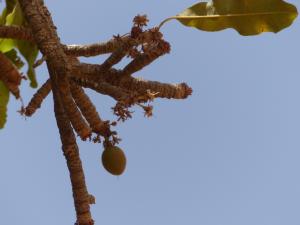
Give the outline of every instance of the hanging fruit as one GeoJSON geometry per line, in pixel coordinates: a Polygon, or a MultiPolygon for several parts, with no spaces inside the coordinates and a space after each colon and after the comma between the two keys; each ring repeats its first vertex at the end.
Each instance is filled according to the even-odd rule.
{"type": "Polygon", "coordinates": [[[102,163],[105,169],[110,173],[114,175],[121,175],[124,171],[126,167],[126,157],[122,149],[116,146],[110,146],[105,148],[102,154],[102,163]]]}

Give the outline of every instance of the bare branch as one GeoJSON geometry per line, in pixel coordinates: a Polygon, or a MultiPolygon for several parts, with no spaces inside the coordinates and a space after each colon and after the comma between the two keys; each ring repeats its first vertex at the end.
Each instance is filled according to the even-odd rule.
{"type": "Polygon", "coordinates": [[[57,124],[60,134],[62,145],[63,154],[64,154],[70,174],[70,176],[72,187],[74,202],[75,207],[77,215],[77,223],[85,225],[93,225],[94,223],[91,217],[90,208],[90,196],[87,190],[84,173],[79,153],[79,151],[73,131],[68,117],[64,111],[64,108],[60,99],[59,95],[54,90],[54,107],[57,124]]]}
{"type": "Polygon", "coordinates": [[[24,114],[27,116],[32,116],[38,108],[40,108],[41,105],[44,99],[47,97],[51,90],[51,82],[49,78],[38,90],[33,96],[28,105],[25,109],[25,110],[24,114]]]}
{"type": "Polygon", "coordinates": [[[73,110],[67,110],[66,105],[72,105],[72,99],[70,95],[68,83],[68,77],[71,71],[71,67],[68,63],[68,59],[64,52],[51,17],[50,13],[44,5],[42,0],[19,0],[22,11],[34,35],[36,43],[42,54],[46,56],[47,65],[51,80],[55,105],[55,112],[63,147],[64,154],[66,158],[70,174],[77,219],[77,223],[81,225],[93,225],[94,222],[91,216],[89,204],[89,196],[87,189],[76,142],[70,123],[70,114],[73,110]],[[66,114],[68,111],[68,117],[66,114]]]}
{"type": "Polygon", "coordinates": [[[87,57],[100,55],[103,54],[111,53],[115,51],[125,44],[128,45],[138,45],[138,42],[134,39],[131,38],[127,36],[121,38],[121,41],[115,38],[114,38],[107,42],[103,43],[98,43],[86,45],[65,45],[64,48],[66,54],[74,56],[83,56],[87,57]]]}
{"type": "Polygon", "coordinates": [[[15,39],[24,40],[32,42],[34,42],[34,38],[32,34],[30,29],[24,27],[18,26],[6,26],[0,25],[0,37],[2,38],[6,38],[15,39]]]}
{"type": "Polygon", "coordinates": [[[72,79],[76,79],[77,81],[82,82],[82,86],[88,87],[94,89],[101,85],[104,82],[108,83],[113,86],[118,87],[122,89],[126,92],[130,92],[135,91],[141,93],[146,93],[148,89],[151,93],[157,93],[156,97],[164,98],[183,99],[187,98],[188,96],[192,94],[192,90],[186,83],[174,84],[163,83],[156,81],[150,81],[138,78],[123,76],[122,71],[117,70],[113,69],[103,72],[100,65],[88,64],[84,63],[80,63],[73,68],[72,73],[72,79]]]}
{"type": "Polygon", "coordinates": [[[92,129],[95,133],[100,134],[105,137],[108,137],[110,134],[109,123],[106,121],[102,121],[94,105],[81,87],[78,86],[74,83],[71,84],[71,89],[72,95],[76,103],[79,108],[92,129]]]}
{"type": "Polygon", "coordinates": [[[118,101],[129,96],[127,92],[121,88],[116,86],[114,86],[108,83],[103,81],[101,82],[95,82],[95,81],[82,78],[79,78],[73,77],[72,80],[79,85],[86,88],[89,88],[101,94],[110,96],[111,97],[118,101]]]}

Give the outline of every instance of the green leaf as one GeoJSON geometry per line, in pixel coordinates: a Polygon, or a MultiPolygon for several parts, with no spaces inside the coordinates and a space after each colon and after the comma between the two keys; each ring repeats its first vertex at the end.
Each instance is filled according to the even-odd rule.
{"type": "Polygon", "coordinates": [[[228,28],[232,28],[238,31],[242,35],[256,35],[265,32],[278,32],[292,24],[298,14],[297,9],[294,5],[287,3],[282,0],[212,0],[208,2],[200,2],[185,10],[181,13],[164,21],[161,25],[168,20],[172,19],[176,19],[185,25],[207,31],[219,31],[228,28]]]}
{"type": "Polygon", "coordinates": [[[13,11],[14,8],[17,3],[17,1],[15,0],[7,0],[5,1],[6,3],[6,7],[9,14],[11,11],[13,11]]]}
{"type": "Polygon", "coordinates": [[[2,81],[0,81],[0,129],[4,128],[5,122],[6,124],[7,116],[7,106],[9,99],[9,91],[5,85],[4,85],[2,81]]]}
{"type": "Polygon", "coordinates": [[[9,51],[14,48],[15,44],[14,40],[10,39],[0,39],[0,52],[3,52],[4,53],[9,51]]]}
{"type": "Polygon", "coordinates": [[[6,6],[3,10],[0,18],[0,23],[1,25],[5,25],[6,23],[6,19],[7,15],[11,13],[14,9],[16,5],[17,2],[14,0],[6,0],[6,6]]]}
{"type": "MultiPolygon", "coordinates": [[[[37,57],[38,53],[38,49],[36,45],[32,43],[25,41],[20,40],[4,39],[0,39],[0,52],[9,52],[13,50],[13,48],[17,47],[20,52],[24,57],[27,61],[28,65],[27,75],[30,81],[30,86],[34,88],[38,86],[37,85],[35,70],[33,67],[33,65],[37,57]]],[[[19,1],[13,0],[6,0],[7,7],[6,8],[2,14],[1,21],[4,21],[5,26],[6,25],[13,25],[26,26],[26,22],[23,16],[22,11],[18,2],[19,1]]]]}
{"type": "Polygon", "coordinates": [[[18,55],[17,51],[14,49],[13,49],[9,51],[5,53],[4,53],[6,57],[10,59],[15,66],[19,69],[21,69],[24,65],[24,63],[18,55]]]}
{"type": "Polygon", "coordinates": [[[0,20],[0,25],[4,25],[6,21],[7,9],[8,8],[4,8],[1,15],[0,20]]]}
{"type": "Polygon", "coordinates": [[[23,21],[24,21],[22,11],[20,6],[17,2],[17,4],[15,4],[13,11],[7,15],[6,20],[6,25],[22,25],[23,21]]]}
{"type": "MultiPolygon", "coordinates": [[[[6,16],[5,21],[5,25],[22,25],[23,21],[24,21],[22,12],[19,4],[17,2],[14,7],[12,11],[6,16]]],[[[15,44],[16,44],[14,40],[10,39],[0,39],[0,51],[4,53],[9,51],[14,48],[15,44]]],[[[5,13],[6,15],[6,12],[5,13]]]]}
{"type": "Polygon", "coordinates": [[[38,49],[36,45],[32,43],[26,41],[22,41],[21,40],[17,41],[17,46],[20,52],[24,57],[26,60],[28,64],[28,68],[27,75],[30,81],[30,86],[34,88],[38,87],[37,86],[37,84],[35,70],[33,67],[35,61],[38,55],[38,49]]]}

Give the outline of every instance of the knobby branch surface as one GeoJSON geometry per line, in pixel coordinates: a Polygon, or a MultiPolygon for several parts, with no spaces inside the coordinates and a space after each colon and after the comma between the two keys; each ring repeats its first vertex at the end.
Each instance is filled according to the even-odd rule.
{"type": "Polygon", "coordinates": [[[77,223],[81,225],[93,225],[94,223],[90,212],[89,197],[84,177],[84,172],[82,167],[78,149],[72,128],[70,124],[70,109],[66,107],[68,101],[67,97],[71,97],[69,85],[67,78],[70,73],[70,66],[61,44],[49,12],[41,0],[19,0],[19,2],[25,17],[29,24],[33,34],[34,34],[34,39],[40,51],[47,59],[47,65],[51,81],[55,105],[55,113],[62,143],[62,147],[67,163],[69,169],[72,186],[75,207],[77,218],[77,223]]]}
{"type": "MultiPolygon", "coordinates": [[[[157,27],[146,29],[148,18],[144,15],[134,16],[132,30],[126,35],[115,35],[110,41],[85,45],[66,45],[61,43],[49,11],[41,0],[19,0],[21,8],[29,26],[25,27],[11,26],[0,26],[0,38],[7,38],[23,40],[36,44],[42,56],[33,66],[36,67],[46,62],[49,74],[49,78],[37,91],[33,96],[27,107],[22,108],[21,112],[26,116],[32,116],[38,108],[42,106],[43,101],[52,90],[53,94],[55,115],[62,145],[63,153],[66,159],[71,181],[76,215],[76,225],[91,225],[95,224],[90,212],[90,204],[95,203],[94,197],[88,193],[75,135],[76,134],[83,140],[92,140],[96,143],[102,142],[105,147],[117,145],[120,140],[116,132],[110,129],[120,121],[124,121],[132,117],[131,107],[135,105],[141,107],[147,118],[153,115],[153,106],[149,104],[157,98],[178,99],[184,99],[192,94],[192,90],[186,83],[172,84],[146,80],[134,77],[133,75],[164,55],[170,52],[171,48],[169,43],[163,39],[163,35],[157,27]],[[101,94],[112,97],[116,102],[112,110],[117,117],[117,121],[111,121],[101,118],[95,106],[83,88],[89,88],[101,94]],[[103,63],[91,64],[80,62],[78,58],[82,56],[86,57],[97,56],[104,54],[110,54],[103,63]],[[126,57],[132,58],[130,62],[122,69],[117,69],[113,67],[126,57]]],[[[22,76],[4,54],[0,53],[0,79],[18,99],[20,95],[19,88],[22,76]]]]}
{"type": "Polygon", "coordinates": [[[13,26],[15,25],[10,26],[6,26],[0,25],[0,30],[1,38],[6,38],[22,40],[33,42],[34,42],[34,39],[30,29],[19,26],[13,26]]]}

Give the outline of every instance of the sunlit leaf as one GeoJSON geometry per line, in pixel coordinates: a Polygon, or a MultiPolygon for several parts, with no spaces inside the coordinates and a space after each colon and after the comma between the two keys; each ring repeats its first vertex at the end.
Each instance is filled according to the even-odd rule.
{"type": "MultiPolygon", "coordinates": [[[[5,21],[5,25],[22,25],[23,21],[23,17],[21,9],[19,4],[17,2],[14,7],[12,11],[6,16],[5,21]]],[[[14,48],[15,44],[16,44],[14,40],[10,39],[0,39],[0,51],[4,53],[9,51],[14,48]]]]}
{"type": "Polygon", "coordinates": [[[265,32],[278,32],[292,24],[298,14],[297,9],[294,5],[287,3],[282,0],[212,0],[208,2],[200,2],[185,10],[176,16],[169,19],[176,19],[186,26],[194,27],[206,31],[219,31],[228,28],[232,28],[238,31],[242,35],[256,35],[265,32]]]}
{"type": "MultiPolygon", "coordinates": [[[[36,75],[33,66],[38,54],[38,49],[35,44],[25,41],[20,40],[4,39],[0,39],[0,51],[6,53],[4,52],[9,52],[13,50],[13,48],[17,47],[20,52],[24,57],[27,61],[28,65],[27,75],[30,81],[30,86],[33,87],[37,87],[36,75]]],[[[5,11],[3,12],[2,21],[3,19],[5,25],[13,25],[26,26],[26,22],[23,16],[22,11],[19,4],[16,0],[7,0],[6,3],[7,3],[7,7],[5,11]]],[[[16,65],[19,69],[18,65],[16,65]]],[[[17,61],[20,62],[22,61],[17,61]]]]}
{"type": "Polygon", "coordinates": [[[17,4],[19,3],[15,4],[13,11],[9,14],[7,15],[6,20],[6,25],[22,25],[23,21],[23,16],[22,11],[19,4],[17,4]]]}
{"type": "Polygon", "coordinates": [[[4,53],[9,51],[14,48],[15,43],[14,42],[12,39],[0,39],[0,52],[3,52],[4,53]]]}
{"type": "Polygon", "coordinates": [[[4,82],[0,81],[0,128],[1,130],[4,126],[6,122],[7,118],[7,106],[9,99],[9,92],[7,88],[3,83],[4,82]]]}

